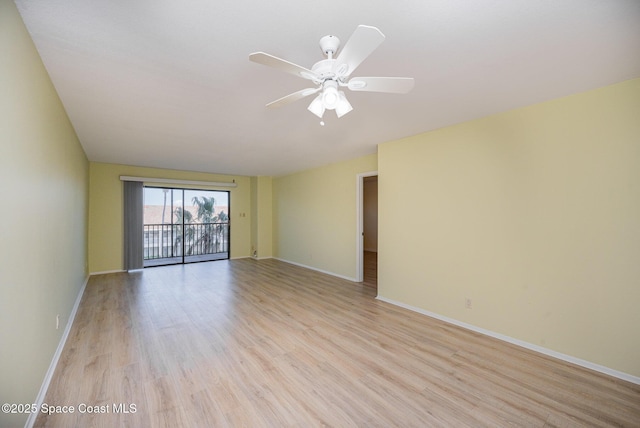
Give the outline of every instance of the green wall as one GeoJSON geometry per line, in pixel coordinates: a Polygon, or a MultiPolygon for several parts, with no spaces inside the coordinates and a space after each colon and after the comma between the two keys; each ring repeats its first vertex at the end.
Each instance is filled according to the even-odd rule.
{"type": "Polygon", "coordinates": [[[373,154],[363,157],[273,179],[273,232],[274,252],[276,257],[291,262],[350,279],[357,278],[356,266],[357,210],[356,198],[357,190],[357,174],[377,170],[377,155],[373,154]]]}
{"type": "Polygon", "coordinates": [[[640,376],[640,311],[637,306],[640,299],[640,79],[635,80],[465,123],[379,146],[379,296],[634,376],[640,376]],[[465,308],[466,298],[471,299],[472,309],[465,308]]]}
{"type": "MultiPolygon", "coordinates": [[[[123,269],[123,188],[120,175],[130,176],[197,181],[230,182],[235,180],[237,187],[196,186],[196,187],[217,190],[229,190],[231,202],[230,212],[231,230],[231,258],[250,257],[251,235],[251,192],[250,177],[213,174],[131,166],[91,162],[90,167],[89,249],[89,271],[92,273],[118,271],[123,269]]],[[[195,187],[177,185],[157,184],[166,187],[195,187]]]]}
{"type": "MultiPolygon", "coordinates": [[[[3,183],[0,222],[2,245],[0,260],[0,403],[34,403],[61,338],[77,297],[86,280],[87,244],[88,162],[32,41],[13,2],[2,0],[0,4],[0,124],[0,179],[3,183]],[[60,315],[60,328],[56,329],[56,315],[60,315]]],[[[23,426],[28,416],[0,413],[0,426],[23,426]]]]}

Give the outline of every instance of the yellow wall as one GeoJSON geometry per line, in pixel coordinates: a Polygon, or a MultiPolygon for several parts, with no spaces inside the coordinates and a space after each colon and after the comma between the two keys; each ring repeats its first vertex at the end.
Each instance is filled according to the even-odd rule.
{"type": "Polygon", "coordinates": [[[640,79],[635,80],[469,122],[379,146],[379,296],[629,374],[640,377],[640,169],[640,79]],[[472,309],[465,309],[465,298],[471,298],[472,309]]]}
{"type": "MultiPolygon", "coordinates": [[[[93,273],[123,270],[123,200],[121,175],[199,181],[209,181],[230,182],[234,179],[237,184],[236,188],[196,186],[200,188],[223,190],[229,190],[231,203],[230,211],[231,219],[231,258],[250,257],[251,227],[251,214],[250,177],[234,176],[140,167],[90,162],[89,240],[89,271],[93,273]]],[[[174,185],[173,187],[195,187],[174,185]]],[[[171,185],[162,184],[162,186],[171,187],[171,185]]]]}
{"type": "Polygon", "coordinates": [[[251,245],[250,250],[251,256],[257,256],[258,228],[258,216],[257,201],[258,177],[252,176],[250,180],[251,208],[250,206],[251,222],[250,227],[251,245]]]}
{"type": "MultiPolygon", "coordinates": [[[[640,133],[640,80],[635,80],[381,145],[378,154],[277,178],[230,176],[88,162],[13,2],[0,0],[0,146],[0,180],[4,183],[0,224],[4,244],[0,258],[0,403],[34,402],[87,273],[122,270],[122,186],[119,175],[130,175],[205,181],[237,181],[238,187],[231,190],[232,240],[231,257],[248,257],[254,244],[262,257],[268,257],[270,249],[276,257],[348,278],[356,278],[356,174],[379,169],[379,294],[383,297],[640,377],[640,310],[640,133]],[[471,298],[473,308],[465,309],[465,298],[471,298]],[[60,314],[60,329],[55,330],[55,317],[60,314]]],[[[0,414],[0,426],[22,426],[27,416],[0,414]]]]}
{"type": "Polygon", "coordinates": [[[258,258],[269,258],[273,256],[273,239],[272,235],[273,221],[273,210],[272,177],[262,177],[255,177],[256,181],[255,195],[256,229],[255,249],[258,258]]]}
{"type": "Polygon", "coordinates": [[[373,154],[355,159],[273,179],[273,217],[274,252],[276,257],[288,261],[351,279],[357,278],[356,265],[356,231],[357,227],[356,200],[356,174],[377,170],[377,155],[373,154]]]}
{"type": "MultiPolygon", "coordinates": [[[[0,180],[3,184],[0,214],[1,247],[0,254],[0,403],[34,403],[64,330],[77,297],[86,279],[87,243],[88,162],[45,69],[13,2],[0,0],[0,180]],[[60,314],[60,327],[56,331],[55,320],[60,314]]],[[[23,426],[28,416],[0,413],[0,426],[23,426]]]]}

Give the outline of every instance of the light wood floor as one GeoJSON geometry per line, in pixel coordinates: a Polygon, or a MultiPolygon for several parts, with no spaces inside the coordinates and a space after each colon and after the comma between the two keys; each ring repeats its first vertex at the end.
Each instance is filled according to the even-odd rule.
{"type": "Polygon", "coordinates": [[[75,405],[76,413],[37,417],[36,426],[79,427],[152,427],[217,426],[278,427],[348,426],[387,427],[523,426],[527,427],[640,426],[640,386],[580,368],[378,301],[372,288],[273,260],[244,259],[154,268],[131,274],[111,274],[91,277],[45,401],[49,405],[75,405]],[[109,414],[78,414],[80,404],[108,406],[109,414]],[[136,405],[135,414],[114,414],[113,404],[136,405]]]}

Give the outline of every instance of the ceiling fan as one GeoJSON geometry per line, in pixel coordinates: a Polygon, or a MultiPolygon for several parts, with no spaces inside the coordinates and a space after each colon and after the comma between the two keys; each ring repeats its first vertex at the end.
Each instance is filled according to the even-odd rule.
{"type": "Polygon", "coordinates": [[[336,57],[340,46],[340,40],[335,36],[330,35],[320,38],[320,48],[327,58],[316,63],[309,69],[263,52],[257,52],[249,55],[249,59],[254,62],[279,69],[298,76],[313,82],[317,86],[300,90],[267,104],[269,108],[282,106],[320,92],[310,104],[308,110],[322,119],[325,110],[335,110],[337,117],[341,117],[353,109],[341,88],[345,87],[352,91],[361,91],[395,93],[407,93],[414,87],[414,78],[398,77],[354,77],[349,79],[350,75],[386,38],[378,28],[364,25],[359,25],[336,57]]]}

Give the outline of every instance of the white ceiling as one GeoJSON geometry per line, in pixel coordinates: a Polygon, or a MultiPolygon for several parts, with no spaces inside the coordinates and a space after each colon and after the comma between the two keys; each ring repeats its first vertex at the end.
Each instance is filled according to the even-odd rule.
{"type": "Polygon", "coordinates": [[[595,88],[640,76],[640,0],[402,0],[393,2],[377,0],[322,1],[296,0],[15,0],[22,16],[88,156],[93,161],[243,175],[280,175],[376,152],[377,144],[506,110],[595,88]],[[325,114],[325,127],[306,109],[313,97],[276,109],[266,109],[264,104],[309,86],[308,81],[249,61],[248,54],[261,50],[308,68],[323,58],[317,41],[326,34],[336,35],[345,43],[358,24],[377,26],[387,37],[385,41],[352,75],[415,77],[414,91],[404,95],[346,91],[354,110],[338,120],[332,112],[325,114]]]}

